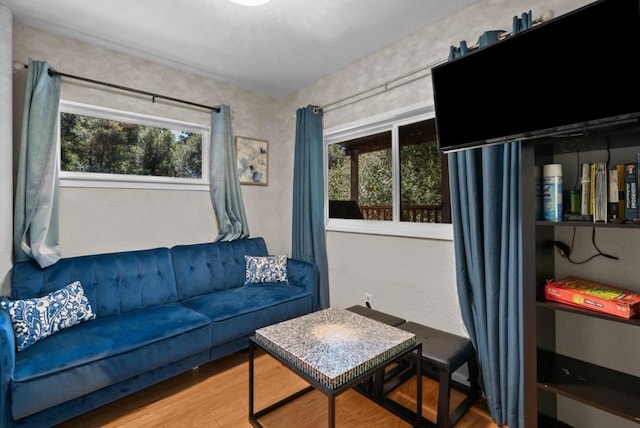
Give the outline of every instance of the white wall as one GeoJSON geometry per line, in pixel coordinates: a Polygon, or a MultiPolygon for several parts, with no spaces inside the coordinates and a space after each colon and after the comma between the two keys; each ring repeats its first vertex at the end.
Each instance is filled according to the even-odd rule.
{"type": "MultiPolygon", "coordinates": [[[[449,45],[464,39],[474,41],[483,30],[495,28],[509,28],[512,16],[524,9],[505,0],[488,0],[443,22],[421,31],[399,43],[353,64],[311,85],[286,101],[276,100],[104,48],[34,29],[18,23],[14,24],[13,59],[22,63],[31,58],[45,60],[60,71],[106,81],[210,105],[229,104],[233,111],[233,125],[235,134],[269,140],[269,186],[242,186],[252,236],[264,236],[272,253],[289,253],[291,237],[291,201],[295,123],[295,110],[308,104],[322,105],[447,56],[449,45]]],[[[213,240],[218,230],[207,192],[89,189],[63,187],[61,191],[60,222],[61,252],[66,256],[213,240]]],[[[406,259],[409,266],[424,266],[424,254],[434,254],[436,258],[427,262],[431,269],[424,279],[426,295],[439,296],[444,289],[450,306],[445,306],[433,316],[425,312],[425,305],[416,296],[415,282],[418,277],[412,269],[406,269],[396,280],[397,286],[408,290],[391,296],[374,276],[365,272],[354,272],[363,280],[353,282],[351,276],[332,272],[331,298],[335,306],[344,306],[361,302],[365,290],[373,294],[375,306],[421,322],[446,321],[446,329],[462,334],[453,287],[453,253],[451,242],[418,240],[417,250],[406,259]]],[[[205,124],[209,121],[208,113],[160,103],[153,104],[147,99],[67,81],[61,86],[63,99],[205,124]]],[[[329,112],[325,116],[325,129],[431,99],[430,79],[426,78],[365,101],[329,112]]],[[[330,267],[356,253],[379,257],[401,253],[411,238],[353,237],[347,234],[348,241],[354,240],[349,251],[334,244],[346,238],[330,233],[328,237],[330,267]]],[[[14,143],[17,148],[20,117],[14,114],[14,143]]],[[[23,72],[16,78],[15,93],[22,93],[23,72]]],[[[576,7],[565,0],[556,12],[561,13],[576,7]]],[[[14,111],[22,111],[20,96],[15,96],[14,111]]],[[[536,16],[555,5],[544,5],[536,16]]]]}
{"type": "MultiPolygon", "coordinates": [[[[318,81],[283,101],[276,100],[168,68],[164,66],[14,23],[13,58],[24,63],[30,58],[46,60],[60,71],[107,81],[211,105],[226,103],[232,106],[235,134],[269,140],[269,186],[242,186],[252,236],[264,236],[272,253],[289,253],[291,237],[291,203],[296,109],[310,104],[323,105],[369,88],[410,71],[446,58],[450,45],[458,45],[462,39],[472,45],[485,30],[499,29],[510,30],[513,16],[531,9],[534,19],[551,10],[558,16],[590,2],[585,0],[485,0],[470,8],[420,31],[398,43],[352,64],[318,81]]],[[[329,232],[327,238],[332,306],[340,307],[362,304],[365,291],[372,294],[375,308],[455,333],[466,335],[462,325],[455,287],[453,243],[449,241],[329,232]]],[[[207,192],[93,190],[65,188],[61,192],[61,248],[65,256],[212,240],[217,232],[207,192]]],[[[433,101],[430,75],[385,93],[324,113],[325,130],[415,104],[433,101]]],[[[67,82],[63,84],[62,97],[66,99],[200,123],[208,123],[208,114],[84,87],[67,82]]],[[[9,156],[1,156],[0,201],[0,280],[10,262],[12,216],[4,201],[11,192],[11,177],[7,173],[9,156]]],[[[6,93],[6,58],[0,59],[0,123],[7,123],[11,114],[10,91],[6,93]]],[[[11,49],[11,14],[0,6],[0,51],[3,55],[11,49]]],[[[573,403],[561,403],[562,412],[582,427],[594,412],[588,408],[572,409],[573,403]]],[[[0,148],[3,153],[11,153],[10,129],[3,125],[0,129],[0,148]]],[[[617,245],[614,238],[602,237],[601,248],[610,248],[617,245]]],[[[477,81],[461,82],[461,90],[477,81]]],[[[22,89],[16,84],[15,93],[21,94],[22,89]]],[[[19,99],[14,110],[21,112],[19,99]]]]}
{"type": "Polygon", "coordinates": [[[0,157],[0,295],[6,295],[9,289],[10,271],[12,265],[13,189],[12,161],[13,157],[12,152],[13,145],[12,140],[12,95],[13,91],[12,74],[12,12],[7,8],[0,5],[0,153],[3,153],[0,157]]]}
{"type": "MultiPolygon", "coordinates": [[[[364,293],[372,294],[374,308],[461,335],[467,335],[462,323],[455,284],[455,262],[452,242],[448,241],[328,232],[327,243],[330,278],[330,297],[332,306],[343,307],[364,303],[364,293]]],[[[511,30],[513,16],[531,10],[535,20],[551,9],[557,16],[589,2],[569,0],[516,2],[507,0],[485,0],[455,15],[415,33],[402,41],[350,65],[300,91],[289,99],[290,110],[309,104],[324,105],[370,88],[411,71],[447,59],[450,45],[458,45],[462,39],[473,45],[484,31],[498,29],[511,30]]],[[[431,77],[427,72],[416,75],[425,77],[391,90],[339,108],[330,107],[324,118],[325,129],[334,128],[379,114],[422,103],[432,103],[431,77]]],[[[292,130],[293,122],[285,120],[287,128],[283,135],[293,148],[292,130]]],[[[466,86],[478,82],[461,82],[461,90],[466,86]]]]}
{"type": "MultiPolygon", "coordinates": [[[[268,140],[270,144],[269,186],[243,186],[242,190],[245,200],[251,236],[264,236],[271,252],[287,253],[290,245],[287,235],[282,233],[280,198],[284,168],[279,155],[281,151],[275,131],[280,126],[274,122],[272,111],[279,110],[276,100],[179,71],[138,58],[15,23],[13,60],[26,63],[29,58],[45,60],[58,71],[104,81],[208,105],[230,104],[232,110],[234,134],[268,140]]],[[[217,224],[208,191],[95,189],[62,187],[60,191],[60,246],[63,257],[95,253],[168,246],[179,244],[212,241],[217,234],[217,224]]],[[[207,111],[161,102],[152,103],[149,98],[84,84],[63,78],[61,99],[74,101],[206,125],[210,124],[210,115],[207,111]]],[[[16,94],[22,94],[25,70],[16,77],[16,94]]],[[[14,143],[17,148],[20,119],[16,113],[14,120],[16,127],[14,143]]],[[[15,96],[16,111],[22,111],[21,97],[15,96]]]]}

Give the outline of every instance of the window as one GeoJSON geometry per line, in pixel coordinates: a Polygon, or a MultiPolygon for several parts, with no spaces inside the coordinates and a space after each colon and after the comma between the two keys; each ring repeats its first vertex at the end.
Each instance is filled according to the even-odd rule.
{"type": "Polygon", "coordinates": [[[192,185],[206,185],[208,172],[206,159],[208,155],[206,150],[209,132],[207,128],[194,124],[66,102],[60,102],[60,156],[61,182],[84,182],[84,186],[135,187],[164,187],[192,185]]]}
{"type": "Polygon", "coordinates": [[[389,115],[384,118],[359,125],[353,125],[342,130],[328,131],[325,137],[326,146],[327,192],[327,229],[371,233],[430,237],[448,239],[452,237],[448,179],[447,156],[440,153],[437,149],[434,115],[409,111],[389,115]]]}
{"type": "Polygon", "coordinates": [[[329,218],[377,220],[388,221],[393,217],[392,205],[393,197],[392,174],[392,134],[390,130],[380,133],[328,145],[328,166],[329,218]]]}

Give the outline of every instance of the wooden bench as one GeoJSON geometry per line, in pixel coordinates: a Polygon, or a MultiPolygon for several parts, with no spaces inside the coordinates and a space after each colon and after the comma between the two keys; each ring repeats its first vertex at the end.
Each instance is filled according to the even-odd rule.
{"type": "Polygon", "coordinates": [[[350,307],[346,309],[350,311],[367,317],[383,323],[388,325],[396,327],[405,323],[406,323],[406,320],[401,318],[378,311],[372,309],[364,306],[357,305],[350,307]]]}
{"type": "MultiPolygon", "coordinates": [[[[422,373],[440,382],[436,424],[429,420],[423,419],[425,426],[436,426],[440,428],[447,428],[455,425],[477,400],[481,394],[478,382],[478,371],[475,351],[469,339],[413,322],[400,322],[401,318],[361,306],[354,306],[346,309],[415,334],[417,339],[422,342],[422,373]],[[469,385],[463,384],[452,379],[452,374],[467,363],[469,385]],[[451,411],[450,406],[451,387],[464,393],[467,397],[451,411]]],[[[383,394],[387,394],[413,376],[412,366],[415,362],[415,355],[405,360],[405,366],[391,372],[384,378],[383,394]]]]}

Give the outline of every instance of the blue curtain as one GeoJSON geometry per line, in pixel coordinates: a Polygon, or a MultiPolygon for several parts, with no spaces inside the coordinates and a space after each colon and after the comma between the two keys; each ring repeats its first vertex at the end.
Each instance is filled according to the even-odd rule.
{"type": "Polygon", "coordinates": [[[50,266],[60,260],[58,220],[58,171],[57,136],[58,112],[60,92],[60,75],[49,76],[50,66],[45,62],[30,60],[28,64],[18,168],[16,180],[16,189],[14,223],[14,262],[34,259],[42,267],[50,266]]]}
{"type": "Polygon", "coordinates": [[[324,213],[323,135],[323,113],[320,108],[313,106],[297,109],[296,120],[296,131],[294,163],[293,196],[292,257],[314,263],[318,266],[320,281],[317,301],[320,309],[329,308],[328,266],[326,252],[324,213]]]}
{"type": "Polygon", "coordinates": [[[233,138],[230,109],[229,105],[221,105],[219,112],[213,111],[211,117],[211,139],[209,164],[210,188],[211,199],[218,223],[219,232],[216,241],[231,241],[249,237],[249,229],[247,221],[237,172],[236,153],[233,138]]]}
{"type": "MultiPolygon", "coordinates": [[[[457,287],[463,320],[477,352],[483,387],[491,416],[498,424],[516,428],[524,426],[522,307],[522,252],[520,182],[521,178],[520,157],[521,152],[520,141],[455,152],[449,155],[452,213],[457,287]]],[[[531,12],[514,18],[513,33],[529,28],[531,24],[531,12]]],[[[482,47],[498,40],[499,30],[484,33],[478,42],[482,47]]],[[[450,59],[466,54],[466,44],[462,43],[460,47],[451,47],[450,59]]],[[[514,68],[527,65],[514,64],[514,68]]],[[[520,88],[513,88],[516,95],[520,88]]]]}

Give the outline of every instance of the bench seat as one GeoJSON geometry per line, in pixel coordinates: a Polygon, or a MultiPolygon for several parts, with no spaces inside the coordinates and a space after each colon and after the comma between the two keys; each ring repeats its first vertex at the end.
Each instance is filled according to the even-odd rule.
{"type": "Polygon", "coordinates": [[[477,400],[481,394],[478,382],[478,371],[475,351],[469,339],[413,322],[407,322],[397,327],[415,334],[417,339],[422,343],[422,372],[439,381],[439,394],[436,426],[440,428],[447,428],[455,425],[477,400]],[[469,386],[453,381],[452,374],[467,363],[469,386]],[[450,398],[452,386],[466,394],[466,398],[455,408],[450,410],[450,398]]]}
{"type": "MultiPolygon", "coordinates": [[[[431,421],[423,419],[425,426],[436,426],[440,428],[447,428],[455,425],[477,400],[480,395],[480,389],[478,381],[478,369],[474,347],[469,339],[410,321],[406,321],[401,318],[362,306],[357,305],[346,309],[356,313],[415,334],[417,340],[422,343],[421,365],[423,374],[439,381],[439,391],[437,415],[437,420],[435,424],[431,421]],[[450,410],[450,396],[452,387],[466,394],[465,399],[454,409],[450,410]],[[452,374],[467,363],[469,385],[463,384],[452,379],[452,374]]],[[[416,356],[412,354],[398,367],[384,374],[384,384],[382,394],[387,395],[396,388],[413,377],[415,372],[414,364],[416,356]]],[[[376,386],[369,390],[375,394],[376,386]]]]}
{"type": "Polygon", "coordinates": [[[367,317],[383,323],[388,325],[396,327],[407,322],[405,319],[381,312],[365,306],[355,305],[346,309],[350,311],[367,317]]]}

